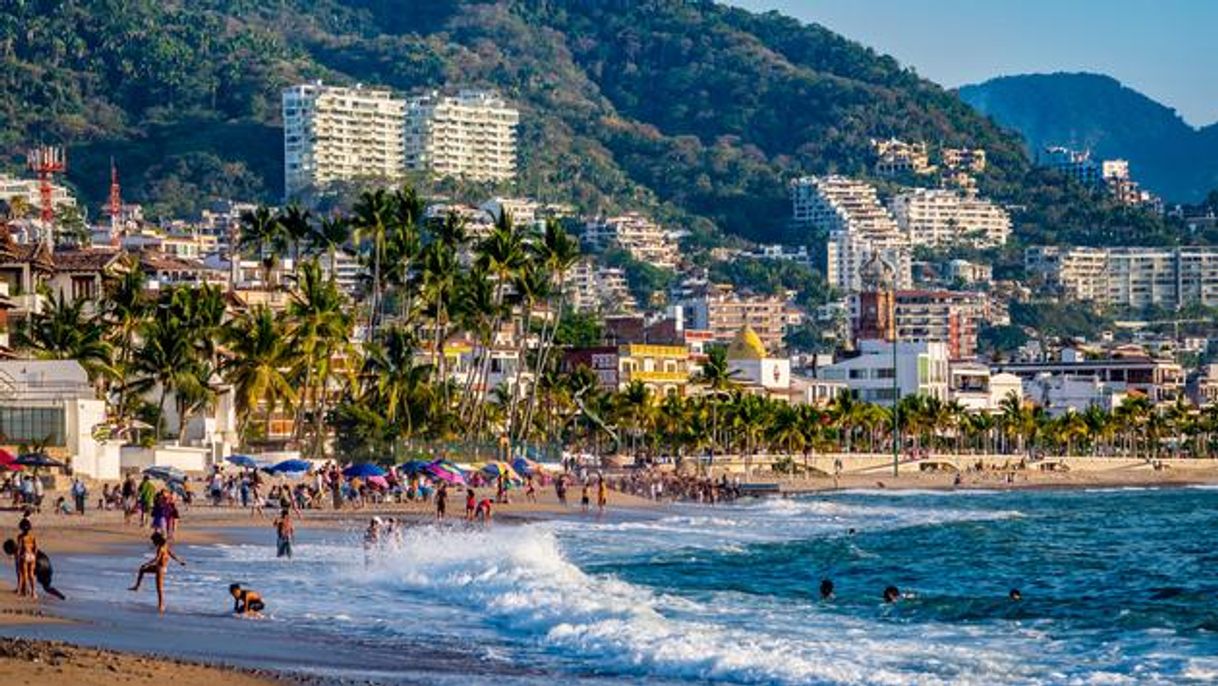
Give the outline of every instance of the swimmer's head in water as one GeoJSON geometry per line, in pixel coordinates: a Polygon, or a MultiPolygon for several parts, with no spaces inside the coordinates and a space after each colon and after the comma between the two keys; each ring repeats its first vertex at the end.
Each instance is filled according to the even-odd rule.
{"type": "Polygon", "coordinates": [[[834,592],[834,585],[832,581],[828,579],[823,579],[820,584],[820,594],[823,599],[827,599],[833,596],[834,592]]]}
{"type": "Polygon", "coordinates": [[[884,602],[891,603],[895,602],[902,597],[898,588],[894,586],[888,586],[883,593],[884,602]]]}
{"type": "Polygon", "coordinates": [[[15,541],[12,539],[6,539],[3,544],[3,552],[7,555],[15,555],[17,548],[15,541]]]}
{"type": "Polygon", "coordinates": [[[1009,599],[1013,601],[1018,601],[1022,600],[1022,595],[1020,589],[1011,589],[1009,593],[1009,599]]]}

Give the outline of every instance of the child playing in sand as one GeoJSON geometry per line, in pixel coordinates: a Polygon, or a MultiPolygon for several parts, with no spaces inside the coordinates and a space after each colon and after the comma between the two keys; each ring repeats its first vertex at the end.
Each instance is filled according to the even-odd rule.
{"type": "Polygon", "coordinates": [[[151,541],[155,547],[154,557],[139,568],[136,581],[130,590],[134,592],[139,590],[144,574],[155,574],[158,603],[158,612],[164,614],[165,610],[164,591],[164,582],[166,570],[170,559],[178,562],[181,566],[185,566],[186,562],[179,558],[173,553],[165,536],[159,531],[154,531],[151,537],[151,541]]]}
{"type": "Polygon", "coordinates": [[[484,498],[477,504],[475,516],[478,521],[483,524],[490,524],[493,518],[492,509],[492,501],[488,498],[484,498]]]}
{"type": "Polygon", "coordinates": [[[229,590],[235,601],[233,612],[240,616],[257,617],[261,617],[261,612],[265,609],[265,605],[260,595],[254,591],[242,589],[241,584],[231,584],[229,590]]]}
{"type": "Polygon", "coordinates": [[[32,532],[32,524],[28,518],[23,518],[19,524],[19,534],[16,539],[16,558],[18,587],[17,592],[19,596],[28,596],[37,601],[37,592],[35,586],[35,582],[38,547],[36,539],[32,532]]]}

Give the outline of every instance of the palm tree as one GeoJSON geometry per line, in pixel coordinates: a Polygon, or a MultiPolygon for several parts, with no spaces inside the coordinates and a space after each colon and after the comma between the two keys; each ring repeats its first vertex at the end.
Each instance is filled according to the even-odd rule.
{"type": "Polygon", "coordinates": [[[431,405],[428,401],[432,394],[428,381],[431,374],[430,365],[416,365],[414,355],[415,341],[411,332],[400,326],[394,326],[387,329],[381,339],[368,346],[363,375],[368,384],[365,400],[368,406],[381,409],[388,424],[395,428],[396,435],[408,439],[426,419],[425,409],[431,405]]]}
{"type": "Polygon", "coordinates": [[[311,223],[312,218],[310,212],[295,204],[291,204],[279,215],[279,221],[283,229],[283,238],[290,248],[290,252],[295,267],[300,257],[302,244],[316,233],[311,223]]]}
{"type": "Polygon", "coordinates": [[[281,325],[270,309],[259,305],[249,312],[234,318],[225,330],[225,340],[227,344],[227,357],[221,369],[226,380],[233,385],[241,435],[246,434],[251,416],[261,403],[264,409],[264,433],[269,435],[272,414],[280,401],[292,407],[298,401],[298,395],[287,374],[294,361],[281,325]]]}
{"type": "Polygon", "coordinates": [[[238,248],[243,251],[252,251],[260,259],[263,271],[263,282],[265,290],[271,290],[271,276],[278,259],[278,255],[283,249],[287,237],[286,230],[280,217],[272,213],[270,209],[261,205],[255,211],[242,213],[241,220],[242,227],[238,248]]]}
{"type": "Polygon", "coordinates": [[[18,346],[29,348],[37,359],[77,360],[85,370],[92,384],[98,385],[106,378],[115,376],[113,361],[113,346],[106,340],[105,329],[96,318],[85,313],[91,302],[82,298],[68,303],[63,292],[51,295],[42,311],[32,315],[25,328],[18,333],[18,346]]]}
{"type": "MultiPolygon", "coordinates": [[[[288,341],[295,360],[295,376],[304,380],[298,410],[307,410],[311,414],[313,429],[313,450],[319,455],[324,448],[324,418],[329,385],[334,377],[333,364],[336,358],[348,357],[351,353],[349,340],[353,325],[346,297],[338,290],[334,281],[325,278],[316,259],[303,261],[298,271],[296,287],[293,291],[286,312],[288,341]]],[[[298,411],[295,426],[298,437],[304,434],[304,412],[298,411]]]]}
{"type": "Polygon", "coordinates": [[[316,250],[324,251],[328,257],[330,280],[336,280],[338,268],[337,263],[339,250],[343,249],[346,244],[351,238],[351,227],[347,219],[340,216],[324,217],[319,225],[315,228],[309,238],[309,244],[316,250]]]}
{"type": "Polygon", "coordinates": [[[372,277],[371,297],[369,299],[369,340],[373,337],[379,320],[382,294],[382,263],[385,257],[387,239],[396,220],[394,209],[393,197],[382,188],[361,193],[353,209],[352,227],[355,238],[361,244],[368,243],[371,247],[372,277]]]}
{"type": "Polygon", "coordinates": [[[637,458],[638,442],[648,430],[654,418],[654,397],[650,389],[639,381],[632,381],[617,395],[615,403],[615,414],[620,424],[624,425],[630,433],[632,440],[632,450],[637,458]]]}
{"type": "Polygon", "coordinates": [[[158,389],[158,410],[155,435],[157,441],[161,441],[165,414],[165,404],[169,393],[174,392],[180,387],[194,389],[198,388],[197,366],[201,361],[192,345],[192,339],[188,324],[181,319],[165,303],[158,306],[154,316],[145,322],[140,333],[140,344],[134,364],[135,378],[129,381],[132,391],[146,392],[154,388],[158,389]]]}
{"type": "MultiPolygon", "coordinates": [[[[566,274],[579,258],[580,253],[578,241],[569,235],[556,220],[550,219],[546,224],[541,240],[533,244],[534,257],[555,282],[555,287],[551,292],[553,296],[553,321],[548,331],[544,327],[541,336],[540,357],[537,367],[541,371],[548,367],[550,353],[553,347],[555,337],[564,315],[566,274]]],[[[531,394],[526,415],[526,423],[530,422],[536,405],[536,396],[531,394]]]]}

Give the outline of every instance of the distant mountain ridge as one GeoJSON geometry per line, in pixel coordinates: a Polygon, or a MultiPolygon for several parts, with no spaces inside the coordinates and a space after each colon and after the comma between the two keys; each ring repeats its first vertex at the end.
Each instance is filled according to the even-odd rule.
{"type": "Polygon", "coordinates": [[[1197,202],[1210,190],[1218,187],[1218,122],[1197,130],[1185,122],[1174,110],[1126,86],[1110,76],[1090,73],[1056,73],[1006,76],[959,88],[959,96],[968,104],[1024,137],[1032,157],[1047,144],[1089,149],[1099,157],[1128,159],[1135,178],[1170,201],[1197,202]]]}

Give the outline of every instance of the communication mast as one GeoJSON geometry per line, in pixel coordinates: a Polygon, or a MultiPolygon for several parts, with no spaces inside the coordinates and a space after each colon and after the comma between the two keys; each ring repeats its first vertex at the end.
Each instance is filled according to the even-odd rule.
{"type": "Polygon", "coordinates": [[[37,175],[41,202],[41,219],[43,223],[49,225],[54,217],[52,178],[56,174],[63,173],[67,168],[65,151],[59,146],[39,146],[29,150],[27,157],[29,169],[37,175]]]}

